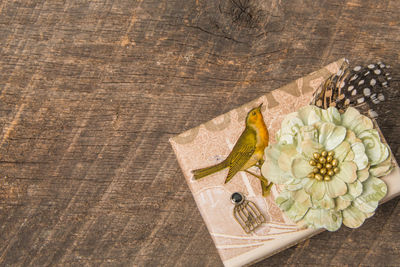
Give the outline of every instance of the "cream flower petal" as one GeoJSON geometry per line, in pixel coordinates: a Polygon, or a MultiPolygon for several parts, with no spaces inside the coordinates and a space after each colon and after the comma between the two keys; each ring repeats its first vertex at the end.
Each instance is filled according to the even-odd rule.
{"type": "Polygon", "coordinates": [[[280,208],[285,211],[289,210],[294,203],[294,201],[292,197],[291,198],[291,193],[288,191],[282,191],[279,196],[275,199],[275,201],[280,208]]]}
{"type": "Polygon", "coordinates": [[[365,213],[371,212],[375,211],[378,206],[378,201],[369,201],[367,202],[363,200],[365,199],[359,198],[358,198],[354,200],[353,205],[361,211],[365,213]]]}
{"type": "Polygon", "coordinates": [[[365,152],[369,159],[372,166],[380,163],[387,159],[389,155],[389,151],[386,145],[383,144],[380,139],[379,133],[374,129],[370,130],[367,130],[361,133],[359,136],[363,143],[365,147],[365,152]]]}
{"type": "MultiPolygon", "coordinates": [[[[335,207],[335,203],[334,199],[333,199],[326,195],[325,195],[320,199],[316,199],[312,197],[312,200],[313,208],[332,209],[336,208],[335,207]]],[[[320,182],[321,184],[323,183],[321,182],[320,182]]]]}
{"type": "Polygon", "coordinates": [[[285,174],[278,166],[271,161],[266,161],[263,165],[261,169],[263,176],[267,178],[270,182],[272,182],[276,184],[282,184],[292,179],[289,174],[285,174]]]}
{"type": "Polygon", "coordinates": [[[298,117],[301,119],[305,126],[306,125],[312,125],[317,122],[321,121],[321,120],[320,116],[319,116],[316,111],[319,110],[314,106],[309,105],[301,108],[298,111],[298,117]]]}
{"type": "Polygon", "coordinates": [[[276,135],[276,138],[279,144],[284,144],[282,145],[289,144],[294,144],[295,142],[295,136],[292,134],[284,133],[286,134],[281,134],[281,133],[279,130],[276,135]]]}
{"type": "Polygon", "coordinates": [[[362,194],[363,190],[363,186],[361,182],[358,180],[354,181],[356,182],[347,185],[348,187],[348,194],[351,195],[353,199],[354,199],[362,194]]]}
{"type": "Polygon", "coordinates": [[[264,177],[265,177],[270,181],[276,184],[282,184],[290,180],[291,178],[289,173],[286,173],[279,168],[277,161],[279,158],[281,152],[280,151],[281,145],[277,144],[273,145],[269,145],[265,150],[266,159],[264,163],[261,168],[261,171],[264,177]]]}
{"type": "Polygon", "coordinates": [[[371,176],[368,180],[364,182],[363,186],[364,190],[360,196],[355,199],[353,205],[363,212],[367,213],[372,212],[377,208],[379,202],[387,193],[387,187],[385,183],[381,179],[371,176]]]}
{"type": "Polygon", "coordinates": [[[302,189],[290,193],[294,201],[294,204],[288,209],[286,214],[287,214],[290,219],[296,222],[302,219],[308,210],[311,206],[311,200],[309,195],[302,189]]]}
{"type": "Polygon", "coordinates": [[[296,147],[293,145],[281,145],[282,148],[280,152],[281,152],[278,158],[278,164],[279,168],[285,172],[289,172],[291,170],[291,166],[293,157],[297,154],[296,147]]]}
{"type": "Polygon", "coordinates": [[[365,152],[365,148],[362,142],[356,142],[351,145],[351,148],[354,153],[354,161],[357,165],[357,168],[360,170],[366,168],[368,164],[368,158],[365,152]]]}
{"type": "Polygon", "coordinates": [[[365,213],[367,217],[368,218],[372,217],[375,213],[375,211],[370,213],[365,213]]]}
{"type": "Polygon", "coordinates": [[[342,119],[342,125],[350,129],[355,132],[356,135],[358,135],[363,132],[363,131],[368,130],[373,128],[373,124],[371,120],[367,117],[360,114],[360,113],[357,109],[350,107],[349,107],[344,114],[341,115],[342,119]]]}
{"type": "Polygon", "coordinates": [[[361,142],[361,140],[357,138],[355,134],[352,130],[348,129],[347,128],[346,138],[345,136],[345,141],[350,142],[348,143],[352,144],[356,142],[361,142]]]}
{"type": "Polygon", "coordinates": [[[362,225],[366,218],[367,218],[366,214],[362,212],[357,208],[353,205],[350,205],[350,206],[342,211],[343,219],[343,224],[351,228],[356,228],[362,225]]]}
{"type": "Polygon", "coordinates": [[[307,125],[300,128],[300,129],[298,137],[298,143],[300,143],[300,145],[303,141],[310,140],[311,140],[315,142],[318,142],[318,132],[316,128],[315,127],[311,125],[307,125]]]}
{"type": "Polygon", "coordinates": [[[319,200],[323,198],[325,194],[326,190],[325,186],[323,181],[315,181],[311,187],[309,195],[310,194],[313,200],[319,200]]]}
{"type": "Polygon", "coordinates": [[[337,108],[333,107],[329,107],[326,111],[325,109],[320,109],[321,115],[322,120],[326,122],[330,122],[336,124],[336,125],[340,125],[341,123],[341,116],[337,108]]]}
{"type": "Polygon", "coordinates": [[[348,156],[351,150],[351,146],[350,145],[347,141],[343,141],[342,143],[333,150],[335,154],[335,156],[334,156],[339,162],[343,162],[348,156]]]}
{"type": "Polygon", "coordinates": [[[331,150],[337,147],[344,139],[346,135],[346,128],[341,126],[337,126],[331,123],[321,123],[319,126],[319,143],[323,144],[326,150],[330,151],[331,150]]]}
{"type": "Polygon", "coordinates": [[[342,224],[343,219],[342,217],[342,213],[332,209],[330,210],[323,210],[323,219],[322,221],[324,226],[323,227],[327,229],[329,231],[337,231],[340,227],[342,224]]]}
{"type": "Polygon", "coordinates": [[[339,197],[345,200],[353,201],[354,200],[353,196],[348,193],[346,193],[346,194],[339,197]]]}
{"type": "Polygon", "coordinates": [[[310,209],[304,217],[304,221],[305,220],[307,224],[314,226],[314,228],[325,228],[330,231],[336,231],[341,226],[342,222],[342,218],[341,213],[333,210],[315,209],[310,209]]]}
{"type": "Polygon", "coordinates": [[[311,207],[311,203],[310,196],[302,189],[299,190],[291,192],[292,196],[292,198],[296,201],[301,203],[305,203],[308,207],[311,207]]]}
{"type": "Polygon", "coordinates": [[[290,191],[295,191],[301,189],[303,186],[303,179],[291,179],[291,180],[285,183],[285,188],[290,191]]]}
{"type": "Polygon", "coordinates": [[[302,219],[308,210],[310,208],[303,204],[298,202],[294,202],[290,209],[287,210],[285,214],[293,221],[296,222],[302,219]]]}
{"type": "Polygon", "coordinates": [[[326,181],[324,182],[326,187],[326,193],[327,193],[329,197],[333,198],[346,194],[347,190],[347,187],[345,183],[340,179],[335,179],[335,177],[330,181],[326,182],[326,181]]]}
{"type": "Polygon", "coordinates": [[[343,210],[350,206],[350,204],[353,202],[350,200],[348,200],[344,198],[343,199],[341,195],[340,197],[336,198],[335,199],[335,206],[336,210],[343,210]]]}
{"type": "Polygon", "coordinates": [[[355,163],[346,161],[340,164],[340,171],[334,177],[334,178],[338,178],[347,183],[352,183],[357,179],[357,175],[356,170],[357,172],[357,167],[355,163]]]}
{"type": "Polygon", "coordinates": [[[387,145],[385,146],[388,148],[389,154],[389,155],[386,160],[370,168],[370,174],[376,177],[380,177],[384,176],[388,174],[392,171],[393,165],[392,160],[392,156],[390,150],[387,145]]]}
{"type": "Polygon", "coordinates": [[[301,157],[297,157],[292,161],[292,165],[291,167],[292,173],[295,178],[302,178],[307,177],[307,175],[314,169],[310,165],[308,161],[301,157]]]}
{"type": "Polygon", "coordinates": [[[314,152],[322,152],[324,148],[323,145],[320,144],[311,140],[306,140],[301,143],[301,149],[302,153],[307,159],[311,159],[313,155],[314,152]]]}
{"type": "Polygon", "coordinates": [[[367,166],[367,167],[361,170],[358,170],[357,173],[358,180],[361,182],[364,182],[367,178],[368,180],[368,178],[370,174],[369,170],[369,166],[367,166]]]}
{"type": "Polygon", "coordinates": [[[295,134],[299,131],[300,127],[304,126],[304,124],[300,118],[298,117],[298,113],[296,112],[294,112],[287,115],[282,122],[280,131],[281,133],[281,135],[286,134],[295,134]]]}
{"type": "Polygon", "coordinates": [[[297,111],[292,113],[288,114],[282,122],[281,127],[282,128],[278,131],[276,136],[279,144],[294,144],[296,143],[295,136],[298,134],[300,127],[305,126],[299,117],[298,119],[298,115],[297,111]]]}
{"type": "Polygon", "coordinates": [[[306,177],[300,180],[304,181],[302,182],[303,186],[304,189],[306,193],[311,194],[311,189],[314,183],[318,181],[315,179],[313,179],[306,177]]]}

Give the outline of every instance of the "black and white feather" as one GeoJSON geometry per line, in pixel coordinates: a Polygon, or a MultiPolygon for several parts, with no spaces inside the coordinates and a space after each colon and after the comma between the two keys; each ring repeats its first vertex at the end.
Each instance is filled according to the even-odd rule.
{"type": "Polygon", "coordinates": [[[350,106],[356,107],[363,113],[373,118],[377,117],[378,114],[374,110],[374,106],[384,101],[386,97],[385,92],[389,85],[391,78],[388,69],[391,67],[381,62],[374,63],[363,67],[359,66],[350,69],[347,59],[343,64],[338,72],[327,79],[320,89],[315,92],[311,103],[321,108],[325,109],[331,106],[337,107],[342,113],[350,106]]]}

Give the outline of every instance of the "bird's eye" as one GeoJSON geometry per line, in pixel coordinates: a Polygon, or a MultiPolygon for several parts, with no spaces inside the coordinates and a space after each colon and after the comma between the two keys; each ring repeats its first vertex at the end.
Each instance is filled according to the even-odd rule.
{"type": "Polygon", "coordinates": [[[256,114],[255,110],[254,112],[253,110],[252,115],[255,116],[256,114]]]}

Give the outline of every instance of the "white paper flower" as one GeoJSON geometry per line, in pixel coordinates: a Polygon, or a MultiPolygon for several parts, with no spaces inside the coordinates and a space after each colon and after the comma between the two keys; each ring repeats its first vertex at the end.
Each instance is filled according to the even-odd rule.
{"type": "Polygon", "coordinates": [[[391,156],[388,146],[382,143],[378,131],[373,128],[373,123],[368,117],[361,115],[355,108],[348,108],[344,114],[340,114],[336,108],[332,107],[326,110],[311,106],[302,107],[298,112],[289,114],[284,120],[280,129],[277,134],[278,143],[267,147],[265,151],[266,159],[262,167],[262,174],[273,183],[280,185],[281,191],[275,201],[291,220],[314,228],[325,228],[330,231],[339,229],[342,223],[351,228],[359,227],[369,217],[373,215],[378,203],[387,193],[386,184],[378,178],[389,173],[392,168],[391,156]]]}

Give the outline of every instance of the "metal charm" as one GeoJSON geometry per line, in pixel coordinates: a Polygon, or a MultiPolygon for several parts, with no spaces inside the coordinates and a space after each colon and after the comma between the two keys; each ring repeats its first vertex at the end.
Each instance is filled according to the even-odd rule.
{"type": "Polygon", "coordinates": [[[231,199],[232,202],[235,206],[233,210],[233,215],[235,219],[240,225],[247,234],[251,233],[253,231],[263,223],[266,222],[265,217],[261,213],[257,207],[254,202],[246,200],[244,196],[240,193],[236,192],[232,194],[231,199]]]}

